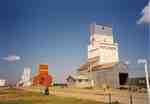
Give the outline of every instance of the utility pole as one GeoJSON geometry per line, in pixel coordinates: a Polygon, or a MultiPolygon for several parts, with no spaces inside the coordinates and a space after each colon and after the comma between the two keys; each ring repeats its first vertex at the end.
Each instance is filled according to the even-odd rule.
{"type": "Polygon", "coordinates": [[[143,63],[144,65],[145,72],[146,76],[146,82],[148,94],[149,104],[150,104],[150,88],[149,81],[148,68],[148,61],[145,59],[139,59],[138,62],[139,64],[143,63]]]}
{"type": "MultiPolygon", "coordinates": [[[[133,104],[133,99],[132,90],[132,86],[130,81],[129,80],[128,78],[129,83],[128,84],[129,97],[129,104],[133,104]]],[[[131,62],[127,61],[125,62],[128,68],[129,68],[130,63],[131,62]]]]}

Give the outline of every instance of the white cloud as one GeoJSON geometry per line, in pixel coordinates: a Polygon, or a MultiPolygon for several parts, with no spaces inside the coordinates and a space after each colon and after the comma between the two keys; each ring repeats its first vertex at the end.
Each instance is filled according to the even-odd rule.
{"type": "Polygon", "coordinates": [[[13,55],[9,55],[6,57],[1,58],[6,61],[12,62],[17,61],[18,61],[22,58],[19,56],[13,55]]]}
{"type": "Polygon", "coordinates": [[[145,23],[149,23],[150,25],[150,1],[147,6],[145,6],[141,13],[142,15],[142,16],[137,22],[137,24],[145,23]]]}

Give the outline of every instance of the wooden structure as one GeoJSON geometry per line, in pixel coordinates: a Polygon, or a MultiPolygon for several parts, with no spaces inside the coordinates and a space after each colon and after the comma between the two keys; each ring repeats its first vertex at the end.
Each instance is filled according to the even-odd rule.
{"type": "Polygon", "coordinates": [[[79,69],[78,68],[78,73],[88,75],[90,79],[94,81],[94,86],[100,86],[102,87],[104,85],[108,86],[112,88],[119,88],[123,86],[126,86],[127,85],[128,77],[128,66],[126,64],[120,63],[110,63],[99,65],[88,63],[81,65],[79,69]]]}
{"type": "Polygon", "coordinates": [[[40,64],[39,67],[39,71],[37,75],[33,78],[33,85],[38,85],[47,86],[51,86],[52,82],[52,76],[48,74],[48,65],[46,64],[40,64]]]}

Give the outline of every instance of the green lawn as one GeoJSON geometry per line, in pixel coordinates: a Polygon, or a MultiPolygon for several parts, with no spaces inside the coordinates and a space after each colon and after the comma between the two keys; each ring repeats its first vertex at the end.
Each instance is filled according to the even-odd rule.
{"type": "Polygon", "coordinates": [[[22,90],[10,89],[8,89],[6,90],[1,91],[0,89],[0,104],[106,104],[104,103],[96,102],[94,101],[84,100],[73,98],[67,98],[55,96],[52,95],[46,96],[42,94],[34,92],[27,92],[22,90]]]}

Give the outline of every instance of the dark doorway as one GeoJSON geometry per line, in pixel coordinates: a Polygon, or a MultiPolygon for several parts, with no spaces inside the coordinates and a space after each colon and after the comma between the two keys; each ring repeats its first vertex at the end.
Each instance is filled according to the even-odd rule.
{"type": "Polygon", "coordinates": [[[127,82],[128,77],[128,73],[119,73],[119,79],[120,85],[125,85],[127,82]]]}

